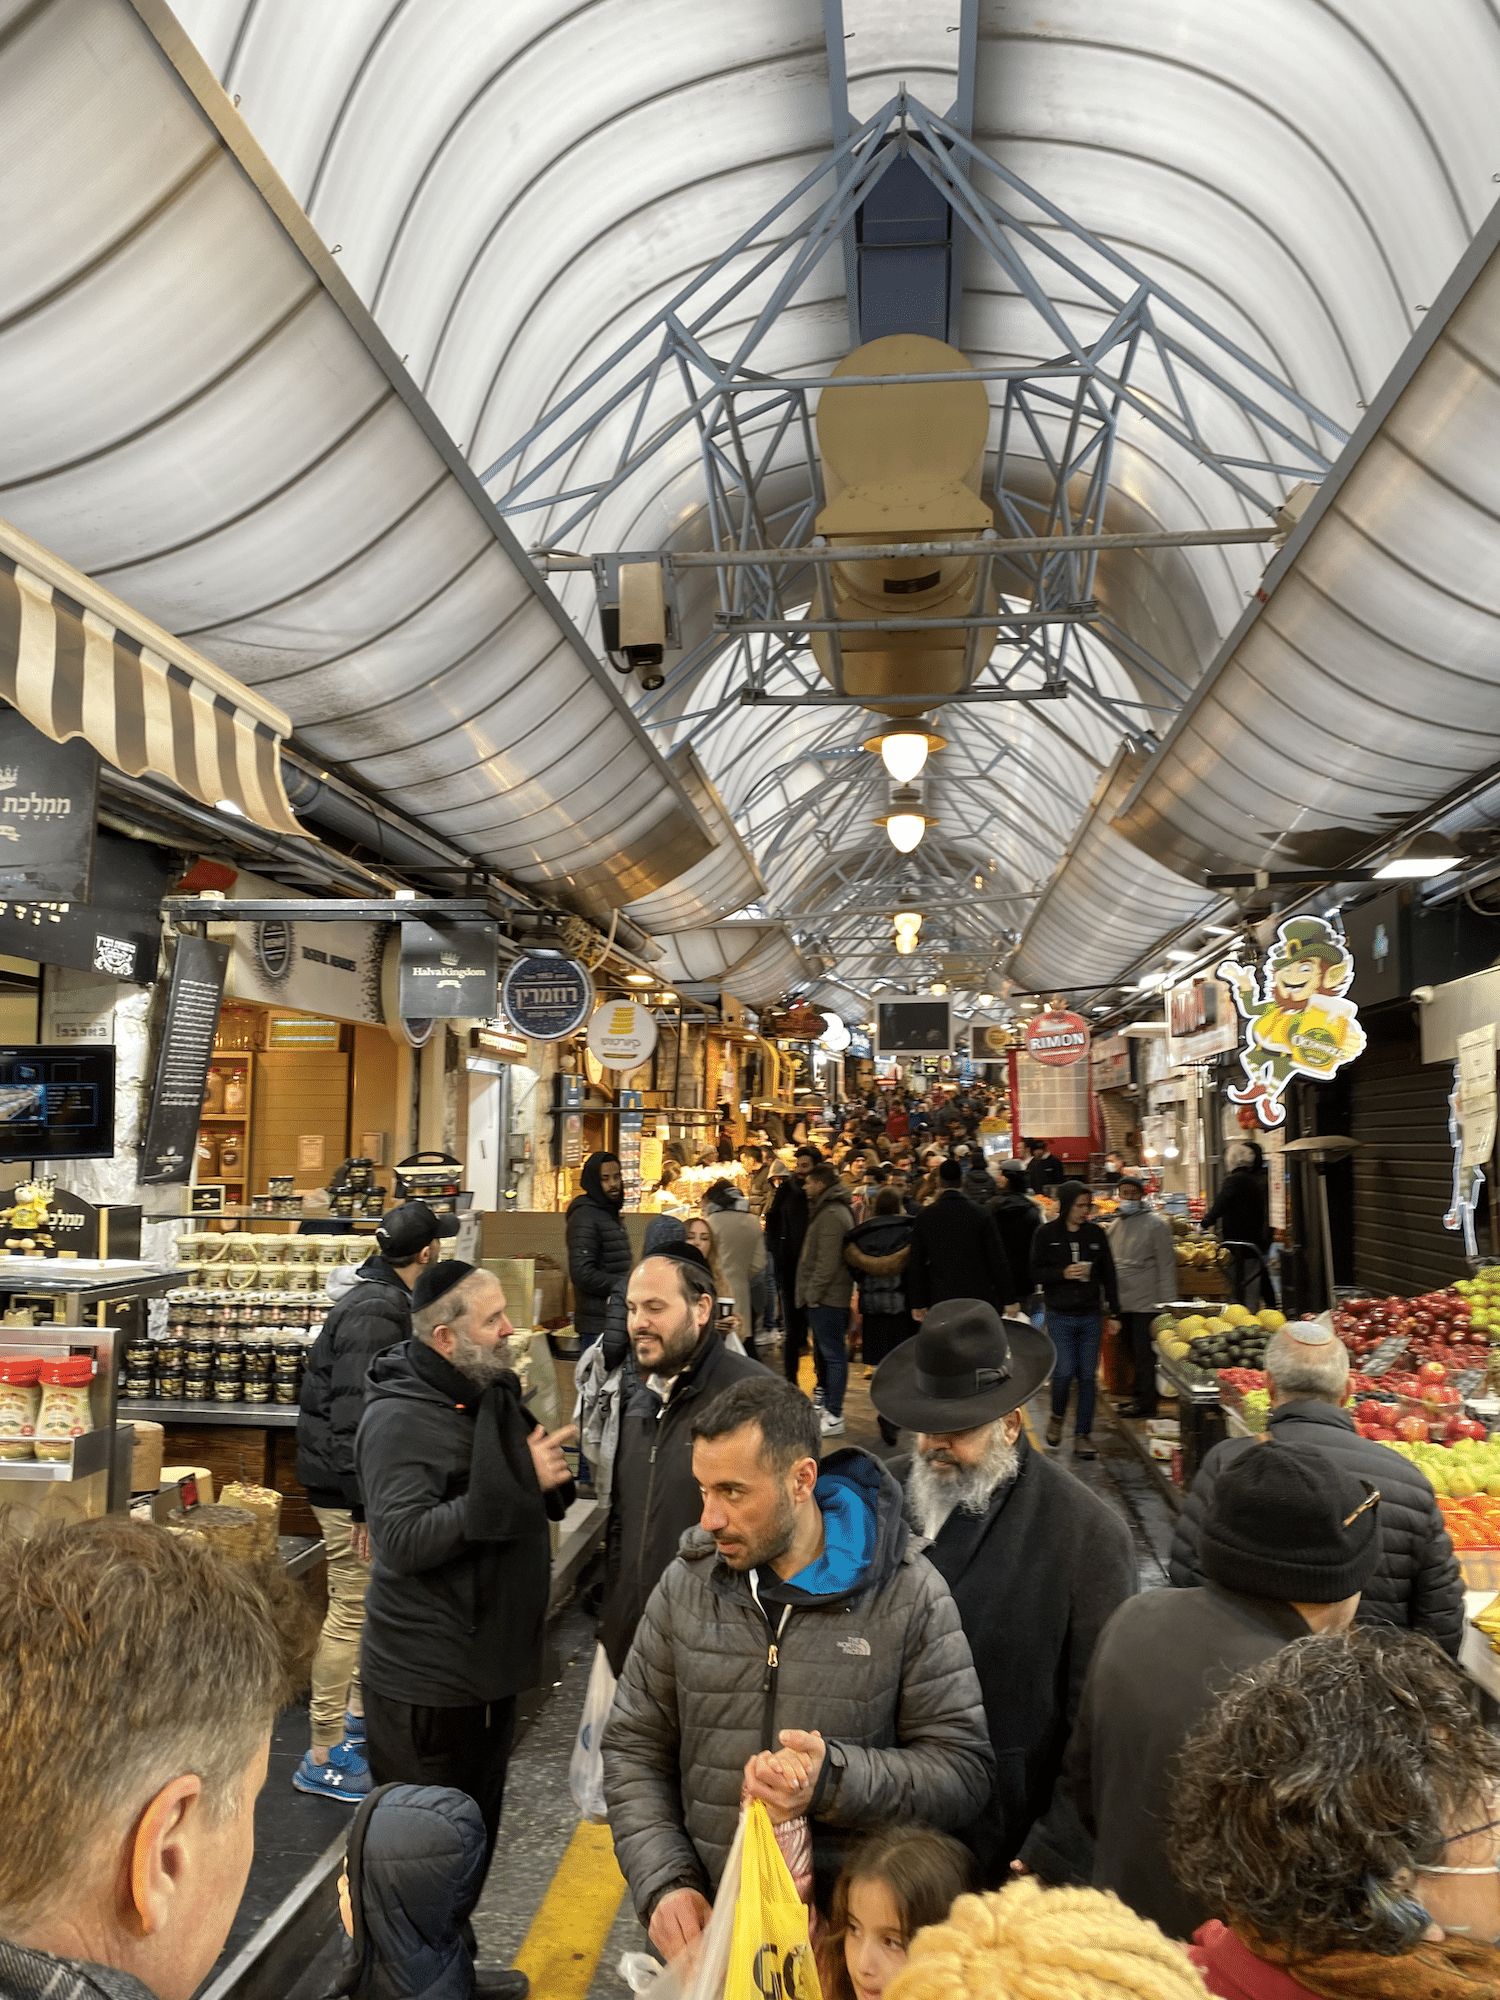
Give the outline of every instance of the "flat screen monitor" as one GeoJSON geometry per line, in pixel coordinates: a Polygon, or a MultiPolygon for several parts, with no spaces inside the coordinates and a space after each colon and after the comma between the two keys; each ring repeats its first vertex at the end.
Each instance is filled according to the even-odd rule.
{"type": "Polygon", "coordinates": [[[881,1055],[919,1054],[937,1054],[950,1052],[952,1038],[950,1006],[947,1000],[896,1000],[877,1002],[877,1053],[881,1055]]]}
{"type": "Polygon", "coordinates": [[[44,1046],[0,1047],[0,1161],[41,1161],[114,1156],[115,1049],[44,1046]]]}

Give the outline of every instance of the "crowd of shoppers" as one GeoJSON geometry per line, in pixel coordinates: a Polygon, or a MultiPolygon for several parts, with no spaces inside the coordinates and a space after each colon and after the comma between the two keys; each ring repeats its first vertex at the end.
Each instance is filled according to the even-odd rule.
{"type": "MultiPolygon", "coordinates": [[[[1116,1317],[1137,1355],[1135,1411],[1149,1402],[1135,1337],[1172,1278],[1172,1237],[1120,1160],[1117,1218],[1101,1230],[1083,1184],[1051,1179],[1058,1215],[1046,1221],[1017,1162],[992,1194],[972,1169],[962,1114],[908,1178],[914,1104],[767,1170],[764,1227],[730,1177],[709,1186],[705,1218],[655,1218],[639,1260],[618,1217],[618,1161],[594,1155],[568,1221],[598,1400],[588,1436],[611,1477],[600,1642],[618,1683],[602,1746],[610,1829],[635,1912],[667,1961],[691,1952],[706,1926],[742,1806],[764,1804],[812,1914],[823,1992],[840,2000],[1215,1993],[1225,2000],[1494,2000],[1500,1993],[1500,1749],[1454,1661],[1463,1629],[1462,1581],[1431,1489],[1414,1466],[1356,1432],[1346,1409],[1349,1357],[1325,1320],[1283,1327],[1265,1352],[1273,1399],[1268,1437],[1217,1446],[1186,1497],[1164,1587],[1140,1590],[1134,1542],[1118,1516],[1053,1457],[1075,1389],[1074,1451],[1087,1456],[1100,1339],[1116,1317]],[[872,1399],[888,1444],[908,1432],[911,1451],[888,1462],[840,1447],[854,1288],[872,1399]],[[804,1312],[821,1373],[819,1397],[736,1347],[788,1321],[804,1312]],[[1028,1438],[1022,1412],[1051,1383],[1047,1450],[1028,1438]]],[[[341,1890],[351,2000],[521,2000],[523,1974],[475,1974],[471,1915],[496,1851],[517,1697],[541,1680],[553,1521],[573,1497],[565,1444],[531,1420],[508,1362],[506,1294],[492,1273],[442,1256],[444,1230],[421,1204],[406,1205],[329,1317],[304,1389],[298,1454],[342,1567],[315,1657],[305,1602],[278,1567],[239,1569],[192,1541],[113,1519],[0,1540],[0,1731],[0,2000],[188,2000],[219,1951],[245,1880],[271,1717],[312,1668],[315,1787],[356,1805],[341,1890]]]]}

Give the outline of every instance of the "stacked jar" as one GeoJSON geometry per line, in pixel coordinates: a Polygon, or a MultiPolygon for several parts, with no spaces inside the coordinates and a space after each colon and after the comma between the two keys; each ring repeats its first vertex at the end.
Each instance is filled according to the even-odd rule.
{"type": "Polygon", "coordinates": [[[124,1351],[124,1376],[120,1392],[123,1400],[138,1402],[150,1400],[155,1392],[155,1344],[144,1333],[127,1339],[124,1351]]]}
{"type": "Polygon", "coordinates": [[[38,1460],[63,1461],[71,1458],[74,1439],[93,1428],[90,1388],[94,1372],[94,1361],[85,1355],[42,1360],[38,1369],[41,1394],[33,1453],[38,1460]]]}
{"type": "Polygon", "coordinates": [[[41,1396],[39,1381],[40,1356],[10,1356],[0,1361],[0,1461],[31,1460],[34,1455],[35,1434],[41,1396]]]}

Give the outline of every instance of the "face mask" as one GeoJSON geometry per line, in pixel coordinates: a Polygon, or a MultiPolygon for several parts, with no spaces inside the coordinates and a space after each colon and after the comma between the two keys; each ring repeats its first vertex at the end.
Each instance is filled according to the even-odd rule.
{"type": "Polygon", "coordinates": [[[1118,1202],[1118,1212],[1124,1215],[1132,1215],[1142,1212],[1145,1206],[1144,1202],[1137,1200],[1131,1201],[1127,1200],[1118,1202]]]}

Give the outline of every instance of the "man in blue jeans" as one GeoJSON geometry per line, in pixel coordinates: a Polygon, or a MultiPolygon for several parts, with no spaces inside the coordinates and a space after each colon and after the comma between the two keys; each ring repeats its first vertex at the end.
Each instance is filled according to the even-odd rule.
{"type": "Polygon", "coordinates": [[[1105,1306],[1112,1320],[1120,1317],[1118,1281],[1106,1232],[1090,1219],[1091,1195],[1084,1183],[1064,1181],[1058,1191],[1059,1219],[1041,1225],[1032,1241],[1032,1278],[1044,1291],[1047,1330],[1058,1355],[1051,1387],[1051,1412],[1046,1433],[1047,1446],[1056,1448],[1061,1442],[1071,1386],[1076,1375],[1079,1384],[1074,1436],[1074,1456],[1089,1459],[1096,1457],[1091,1438],[1105,1306]]]}
{"type": "Polygon", "coordinates": [[[845,1237],[854,1224],[850,1193],[830,1164],[819,1161],[805,1177],[809,1220],[796,1271],[795,1304],[805,1308],[816,1352],[822,1361],[824,1408],[821,1428],[823,1437],[844,1433],[843,1404],[848,1372],[847,1345],[848,1320],[854,1274],[844,1258],[845,1237]]]}

